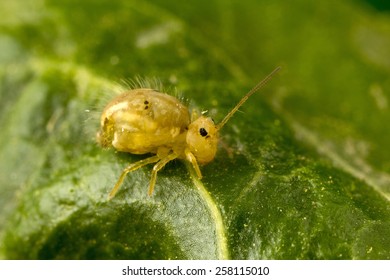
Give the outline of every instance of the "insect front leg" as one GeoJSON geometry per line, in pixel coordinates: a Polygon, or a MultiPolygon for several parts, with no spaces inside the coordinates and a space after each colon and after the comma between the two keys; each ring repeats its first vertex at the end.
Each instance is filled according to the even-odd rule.
{"type": "Polygon", "coordinates": [[[122,171],[122,173],[119,178],[117,182],[114,187],[110,193],[108,197],[109,200],[113,198],[116,194],[118,190],[122,184],[125,177],[128,173],[133,171],[146,165],[149,164],[156,162],[160,160],[160,159],[157,155],[155,156],[154,156],[141,160],[130,165],[122,171]]]}
{"type": "Polygon", "coordinates": [[[202,177],[202,176],[199,166],[195,157],[187,148],[185,151],[185,153],[186,159],[191,163],[199,179],[203,178],[202,177]]]}
{"type": "Polygon", "coordinates": [[[171,153],[169,154],[154,165],[151,176],[148,193],[149,196],[152,196],[154,190],[155,182],[156,184],[157,172],[160,170],[170,161],[174,160],[174,159],[178,158],[178,155],[175,153],[171,153]]]}

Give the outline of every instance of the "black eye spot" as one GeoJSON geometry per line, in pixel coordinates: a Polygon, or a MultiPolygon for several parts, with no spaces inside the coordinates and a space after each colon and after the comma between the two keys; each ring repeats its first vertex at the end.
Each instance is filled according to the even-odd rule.
{"type": "Polygon", "coordinates": [[[202,137],[204,137],[208,135],[208,133],[205,128],[200,128],[199,132],[202,137]]]}
{"type": "Polygon", "coordinates": [[[149,101],[147,100],[145,100],[144,103],[146,106],[143,108],[146,110],[149,108],[148,103],[149,105],[149,101]]]}

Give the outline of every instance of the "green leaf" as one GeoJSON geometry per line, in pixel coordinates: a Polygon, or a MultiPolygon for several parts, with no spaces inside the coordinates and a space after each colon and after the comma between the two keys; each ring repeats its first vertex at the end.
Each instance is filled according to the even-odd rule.
{"type": "Polygon", "coordinates": [[[285,1],[198,1],[191,4],[174,1],[65,1],[0,1],[0,113],[0,258],[10,259],[390,259],[390,159],[389,98],[390,17],[356,1],[331,2],[285,1]],[[109,202],[107,196],[125,166],[149,156],[127,154],[99,148],[95,142],[99,113],[122,79],[140,77],[158,77],[167,88],[177,87],[191,105],[207,111],[218,123],[249,89],[279,64],[283,69],[262,92],[255,94],[228,123],[221,132],[221,143],[216,159],[202,168],[203,179],[198,181],[189,163],[174,161],[159,172],[154,197],[146,196],[152,166],[148,166],[128,174],[117,196],[109,202]]]}

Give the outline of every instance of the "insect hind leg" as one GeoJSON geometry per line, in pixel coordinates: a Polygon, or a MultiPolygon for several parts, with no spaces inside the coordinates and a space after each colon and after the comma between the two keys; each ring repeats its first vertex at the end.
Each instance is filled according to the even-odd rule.
{"type": "Polygon", "coordinates": [[[150,164],[156,162],[160,160],[160,159],[157,155],[139,161],[132,164],[125,168],[123,171],[114,187],[109,194],[108,199],[111,200],[116,194],[122,184],[124,179],[128,173],[140,168],[148,164],[150,164]]]}

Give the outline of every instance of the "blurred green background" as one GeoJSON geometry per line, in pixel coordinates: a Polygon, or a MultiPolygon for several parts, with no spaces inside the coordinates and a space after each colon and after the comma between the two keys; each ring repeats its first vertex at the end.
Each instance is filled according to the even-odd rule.
{"type": "Polygon", "coordinates": [[[267,0],[150,1],[102,0],[0,1],[0,258],[8,259],[390,259],[390,109],[390,4],[384,1],[328,1],[324,2],[267,0]],[[144,157],[103,150],[96,146],[94,136],[98,124],[97,115],[119,82],[137,77],[157,77],[168,88],[175,88],[195,107],[204,110],[218,122],[246,92],[278,65],[283,69],[265,89],[253,96],[223,129],[217,159],[202,169],[204,177],[201,182],[195,179],[189,166],[176,160],[159,173],[155,194],[151,199],[146,194],[151,168],[147,167],[128,175],[117,197],[108,203],[107,195],[124,167],[144,157]]]}

